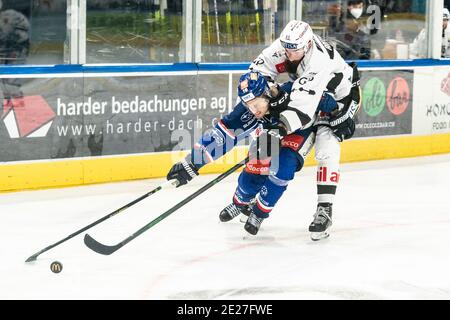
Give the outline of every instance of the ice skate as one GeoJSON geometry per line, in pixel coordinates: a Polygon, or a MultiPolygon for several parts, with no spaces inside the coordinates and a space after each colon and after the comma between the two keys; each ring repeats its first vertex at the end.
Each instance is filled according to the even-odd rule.
{"type": "Polygon", "coordinates": [[[311,233],[311,240],[316,241],[330,237],[329,236],[329,229],[332,224],[332,203],[318,203],[317,210],[314,216],[314,221],[309,225],[309,230],[311,233]]]}
{"type": "Polygon", "coordinates": [[[227,222],[233,219],[239,215],[241,215],[240,221],[245,222],[251,211],[250,205],[238,205],[234,203],[232,203],[226,207],[220,212],[219,217],[220,221],[223,222],[227,222]]]}
{"type": "Polygon", "coordinates": [[[258,232],[260,228],[261,224],[264,219],[257,216],[252,212],[251,212],[244,226],[244,229],[249,233],[253,235],[256,235],[258,232]]]}

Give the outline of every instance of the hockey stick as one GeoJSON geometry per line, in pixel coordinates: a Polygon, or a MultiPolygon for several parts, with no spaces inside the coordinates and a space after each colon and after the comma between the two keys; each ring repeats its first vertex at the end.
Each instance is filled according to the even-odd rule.
{"type": "Polygon", "coordinates": [[[145,194],[131,202],[109,214],[103,217],[83,228],[71,234],[65,238],[45,248],[29,257],[25,262],[30,262],[35,261],[38,256],[43,253],[74,237],[79,234],[104,221],[123,211],[128,208],[137,203],[168,186],[176,186],[178,180],[169,180],[151,191],[145,194]]]}
{"type": "Polygon", "coordinates": [[[144,226],[140,229],[119,243],[111,246],[103,244],[97,241],[88,234],[85,235],[84,240],[84,244],[92,250],[100,254],[106,255],[110,255],[158,223],[183,206],[210,188],[237,170],[246,163],[249,159],[248,155],[247,158],[243,160],[195,192],[159,216],[149,223],[144,226]]]}

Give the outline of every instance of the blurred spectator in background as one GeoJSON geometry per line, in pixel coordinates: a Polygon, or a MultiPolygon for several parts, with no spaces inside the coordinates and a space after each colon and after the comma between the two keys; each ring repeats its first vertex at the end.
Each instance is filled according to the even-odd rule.
{"type": "Polygon", "coordinates": [[[28,55],[30,47],[30,40],[29,36],[30,26],[28,19],[21,13],[12,9],[2,10],[3,5],[2,0],[0,0],[0,64],[24,64],[28,55]]]}
{"type": "MultiPolygon", "coordinates": [[[[363,22],[361,18],[364,12],[364,0],[349,0],[347,3],[347,11],[340,10],[341,17],[334,27],[334,29],[331,35],[334,39],[338,51],[344,59],[352,60],[359,59],[371,59],[371,49],[370,32],[363,22]]],[[[374,58],[378,58],[375,55],[374,58]]]]}
{"type": "MultiPolygon", "coordinates": [[[[410,58],[422,58],[427,56],[428,43],[427,40],[427,32],[424,28],[415,39],[413,43],[410,46],[410,58]]],[[[450,58],[450,50],[449,46],[450,36],[450,29],[448,25],[450,14],[449,10],[447,8],[443,8],[443,12],[442,17],[443,20],[442,25],[442,43],[441,58],[450,58]]]]}
{"type": "MultiPolygon", "coordinates": [[[[30,25],[28,19],[21,13],[12,9],[3,10],[3,2],[0,0],[0,65],[12,65],[25,64],[30,48],[30,36],[29,38],[30,25]]],[[[22,79],[6,78],[2,78],[0,82],[3,97],[7,100],[18,97],[22,97],[22,92],[20,88],[22,83],[22,79]]]]}

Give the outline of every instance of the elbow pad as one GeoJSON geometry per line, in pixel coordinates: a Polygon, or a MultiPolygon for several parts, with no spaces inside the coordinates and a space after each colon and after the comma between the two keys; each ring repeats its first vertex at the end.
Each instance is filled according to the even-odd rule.
{"type": "Polygon", "coordinates": [[[307,127],[307,126],[313,122],[310,116],[304,113],[299,110],[289,107],[286,110],[281,112],[279,118],[280,122],[283,124],[286,129],[288,134],[289,134],[299,129],[303,129],[307,127]]]}

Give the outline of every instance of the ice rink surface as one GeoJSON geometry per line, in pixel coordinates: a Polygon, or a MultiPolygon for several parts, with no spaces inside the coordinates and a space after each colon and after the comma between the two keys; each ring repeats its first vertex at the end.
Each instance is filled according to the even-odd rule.
{"type": "MultiPolygon", "coordinates": [[[[248,236],[239,221],[219,223],[218,212],[230,203],[236,184],[237,174],[230,176],[110,256],[101,256],[84,246],[82,234],[39,256],[36,262],[28,264],[24,262],[27,257],[146,193],[165,180],[158,179],[58,189],[0,194],[0,299],[450,299],[450,154],[417,158],[347,164],[341,166],[341,181],[333,211],[334,224],[330,238],[320,242],[311,242],[308,230],[316,204],[315,167],[308,167],[298,174],[256,237],[248,236]],[[55,260],[63,263],[63,271],[57,275],[50,271],[50,263],[55,260]]],[[[198,177],[187,186],[174,190],[163,190],[88,231],[90,235],[106,244],[116,244],[215,177],[208,175],[198,177]]]]}

